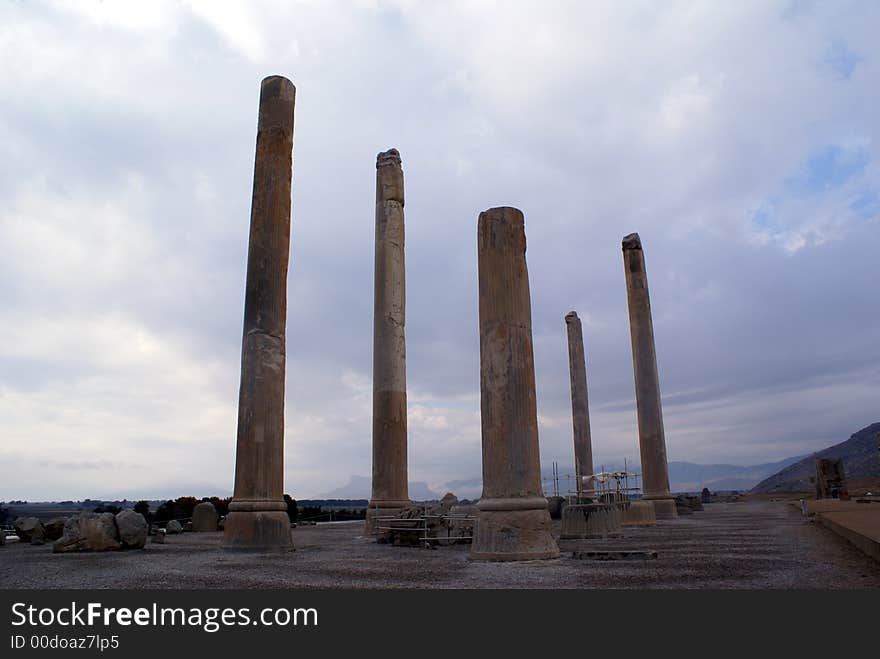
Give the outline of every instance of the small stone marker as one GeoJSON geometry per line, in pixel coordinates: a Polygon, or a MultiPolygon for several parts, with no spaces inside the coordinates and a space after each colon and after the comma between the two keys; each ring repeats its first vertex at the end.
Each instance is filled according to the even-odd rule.
{"type": "Polygon", "coordinates": [[[213,504],[209,501],[205,501],[195,506],[192,516],[192,532],[216,532],[218,529],[218,514],[213,504]]]}

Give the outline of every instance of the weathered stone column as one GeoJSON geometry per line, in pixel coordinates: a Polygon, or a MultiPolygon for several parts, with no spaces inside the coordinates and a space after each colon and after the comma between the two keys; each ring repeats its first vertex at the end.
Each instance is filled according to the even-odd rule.
{"type": "Polygon", "coordinates": [[[405,313],[404,202],[404,183],[399,152],[395,148],[377,155],[374,302],[373,397],[373,445],[372,490],[364,533],[375,533],[376,517],[396,515],[411,503],[408,496],[405,313]]]}
{"type": "Polygon", "coordinates": [[[677,518],[676,506],[669,490],[668,468],[651,310],[643,251],[638,234],[634,233],[625,237],[622,242],[630,323],[633,365],[636,395],[642,477],[643,498],[654,504],[657,519],[677,518]]]}
{"type": "Polygon", "coordinates": [[[286,309],[290,230],[291,191],[295,90],[291,81],[279,76],[271,76],[262,80],[256,147],[245,300],[234,497],[230,504],[224,530],[226,546],[237,548],[271,549],[292,547],[290,525],[283,496],[283,472],[286,309]]]}
{"type": "Polygon", "coordinates": [[[525,560],[558,557],[559,550],[551,534],[551,522],[541,485],[529,284],[525,257],[526,245],[523,214],[516,208],[500,207],[480,213],[478,225],[478,257],[483,490],[470,557],[480,560],[525,560]]]}
{"type": "Polygon", "coordinates": [[[570,373],[575,467],[578,497],[583,498],[585,490],[593,489],[592,479],[585,483],[583,477],[593,475],[593,468],[589,412],[584,347],[581,321],[574,310],[565,315],[567,331],[570,373]]]}

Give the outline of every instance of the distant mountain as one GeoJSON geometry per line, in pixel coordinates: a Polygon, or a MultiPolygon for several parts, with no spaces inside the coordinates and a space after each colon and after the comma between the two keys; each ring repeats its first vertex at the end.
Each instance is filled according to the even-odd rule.
{"type": "Polygon", "coordinates": [[[815,488],[809,479],[815,476],[815,458],[843,459],[845,476],[849,480],[872,478],[880,478],[880,454],[877,443],[877,434],[880,430],[880,422],[876,422],[858,431],[847,440],[806,457],[778,471],[756,485],[751,491],[758,493],[799,491],[810,491],[815,488]]]}
{"type": "MultiPolygon", "coordinates": [[[[723,464],[704,465],[687,462],[669,462],[670,491],[674,492],[700,492],[705,486],[712,491],[747,491],[768,476],[804,458],[804,456],[796,456],[775,462],[746,466],[723,464]]],[[[480,496],[482,485],[480,477],[447,482],[443,487],[461,497],[475,498],[480,496]]],[[[561,493],[574,488],[574,482],[564,476],[574,474],[573,465],[560,465],[559,489],[561,493]]],[[[544,491],[547,496],[553,493],[552,470],[544,469],[542,473],[544,491]]],[[[605,464],[603,468],[607,471],[623,471],[623,464],[605,464]]],[[[641,473],[639,463],[629,463],[626,468],[631,472],[641,473]]]]}
{"type": "Polygon", "coordinates": [[[705,465],[674,461],[669,463],[670,491],[675,492],[696,492],[706,488],[712,491],[748,490],[768,476],[802,459],[805,456],[795,456],[780,461],[748,466],[723,464],[705,465]]]}
{"type": "MultiPolygon", "coordinates": [[[[372,487],[370,477],[351,475],[347,484],[319,496],[320,499],[369,499],[372,487]]],[[[408,486],[410,499],[416,501],[437,500],[441,496],[431,490],[425,482],[410,482],[408,486]]]]}

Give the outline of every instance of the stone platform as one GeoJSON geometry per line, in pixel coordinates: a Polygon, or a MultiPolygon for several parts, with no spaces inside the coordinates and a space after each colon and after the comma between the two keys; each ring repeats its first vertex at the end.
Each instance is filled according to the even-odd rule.
{"type": "Polygon", "coordinates": [[[880,501],[867,499],[861,500],[820,499],[822,500],[803,500],[790,503],[794,506],[800,508],[804,515],[814,518],[818,523],[845,539],[867,555],[880,562],[880,501]]]}
{"type": "MultiPolygon", "coordinates": [[[[798,510],[780,502],[708,503],[705,511],[674,520],[662,520],[652,527],[626,527],[622,537],[593,540],[559,540],[561,558],[513,563],[488,563],[470,560],[468,545],[455,545],[432,550],[376,544],[372,537],[364,537],[362,521],[301,526],[293,530],[296,552],[259,554],[226,552],[221,549],[222,533],[186,533],[168,536],[166,544],[148,543],[143,550],[92,554],[53,554],[50,547],[17,543],[0,548],[0,582],[6,588],[156,588],[285,589],[298,588],[491,589],[500,588],[765,589],[880,589],[880,564],[827,528],[807,520],[798,510]],[[617,560],[573,559],[574,551],[613,557],[617,560]],[[641,553],[657,551],[657,559],[645,560],[641,553]]],[[[554,536],[562,530],[558,520],[553,525],[554,536]]]]}
{"type": "Polygon", "coordinates": [[[841,536],[869,556],[880,562],[880,504],[866,505],[862,504],[861,509],[850,509],[838,511],[830,511],[818,513],[816,517],[819,523],[841,536]]]}

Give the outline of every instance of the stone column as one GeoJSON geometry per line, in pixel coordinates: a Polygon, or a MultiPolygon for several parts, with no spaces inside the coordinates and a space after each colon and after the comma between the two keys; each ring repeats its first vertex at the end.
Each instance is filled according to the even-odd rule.
{"type": "Polygon", "coordinates": [[[377,155],[374,302],[373,395],[373,445],[372,490],[364,532],[370,534],[375,533],[376,517],[395,515],[410,504],[408,493],[405,315],[404,200],[404,183],[399,152],[395,148],[377,155]]]}
{"type": "Polygon", "coordinates": [[[558,557],[559,550],[552,536],[550,517],[541,485],[529,284],[525,256],[526,245],[523,214],[515,208],[500,207],[480,213],[478,225],[478,259],[483,492],[480,498],[471,558],[479,560],[525,560],[558,557]]]}
{"type": "Polygon", "coordinates": [[[578,497],[589,496],[583,494],[585,490],[593,490],[592,479],[585,483],[582,477],[593,475],[593,468],[585,359],[581,320],[574,310],[565,315],[567,331],[570,373],[575,467],[578,497]]]}
{"type": "Polygon", "coordinates": [[[651,310],[643,251],[638,234],[634,233],[625,237],[622,242],[628,302],[639,434],[643,498],[654,504],[657,519],[668,519],[677,517],[676,507],[669,490],[668,468],[651,310]]]}
{"type": "Polygon", "coordinates": [[[283,467],[286,309],[290,230],[291,190],[295,89],[291,81],[279,76],[271,76],[262,80],[256,147],[245,300],[234,497],[224,527],[225,545],[234,548],[272,549],[292,547],[290,525],[283,496],[283,467]]]}

